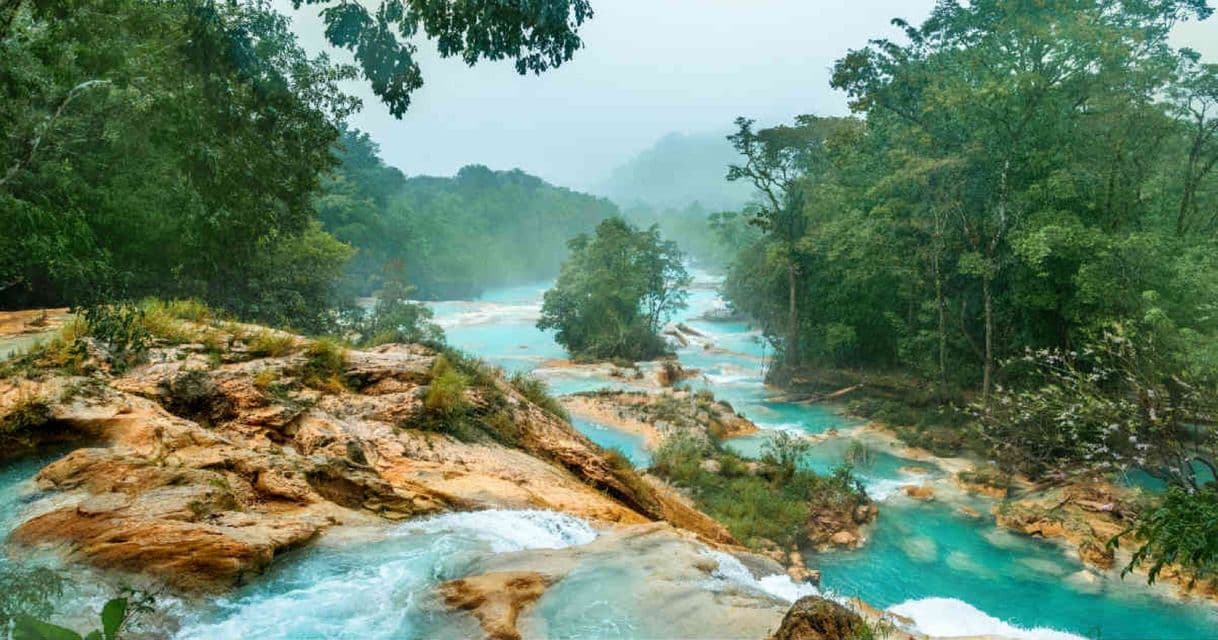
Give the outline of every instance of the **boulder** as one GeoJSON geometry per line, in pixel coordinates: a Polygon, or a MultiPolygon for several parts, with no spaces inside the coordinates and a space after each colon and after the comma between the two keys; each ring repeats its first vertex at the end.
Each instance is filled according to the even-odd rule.
{"type": "Polygon", "coordinates": [[[785,570],[789,578],[797,583],[808,583],[819,586],[821,579],[821,571],[810,569],[802,565],[793,565],[785,570]]]}
{"type": "Polygon", "coordinates": [[[834,533],[830,538],[830,543],[839,547],[853,547],[857,545],[859,540],[858,536],[852,532],[844,530],[834,533]]]}
{"type": "Polygon", "coordinates": [[[960,506],[957,510],[958,514],[966,518],[973,519],[979,519],[981,516],[980,512],[973,508],[966,506],[960,506]]]}
{"type": "Polygon", "coordinates": [[[769,640],[848,640],[860,637],[867,631],[867,625],[861,616],[842,605],[818,596],[807,596],[795,602],[785,616],[778,630],[771,636],[769,640]]]}

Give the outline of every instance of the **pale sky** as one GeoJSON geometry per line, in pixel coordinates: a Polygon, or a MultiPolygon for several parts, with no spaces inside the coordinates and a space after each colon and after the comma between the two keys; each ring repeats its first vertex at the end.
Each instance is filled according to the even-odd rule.
{"type": "MultiPolygon", "coordinates": [[[[381,146],[384,160],[410,174],[450,175],[465,164],[480,163],[495,169],[520,168],[564,187],[587,188],[667,133],[728,132],[735,116],[744,115],[765,123],[784,121],[801,112],[836,116],[846,112],[844,95],[828,87],[831,65],[850,48],[863,47],[869,38],[900,35],[888,22],[898,16],[919,24],[934,4],[931,0],[592,0],[596,16],[580,30],[585,44],[572,61],[540,76],[519,76],[507,62],[467,67],[458,60],[441,60],[425,42],[420,47],[425,86],[414,94],[412,106],[401,121],[393,118],[363,83],[352,83],[347,90],[364,99],[364,111],[353,118],[353,125],[368,132],[381,146]]],[[[1177,27],[1175,44],[1198,49],[1208,61],[1218,60],[1218,18],[1177,27]]],[[[293,11],[288,0],[273,0],[276,7],[290,16],[307,49],[318,52],[324,44],[316,6],[293,11]]]]}

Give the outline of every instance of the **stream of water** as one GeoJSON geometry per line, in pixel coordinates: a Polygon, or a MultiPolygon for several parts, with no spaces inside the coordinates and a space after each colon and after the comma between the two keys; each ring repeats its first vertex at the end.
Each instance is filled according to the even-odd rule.
{"type": "MultiPolygon", "coordinates": [[[[1182,601],[1165,589],[1148,589],[1134,575],[1124,580],[1089,569],[1057,545],[1020,536],[994,526],[991,519],[964,516],[955,504],[914,502],[900,494],[898,487],[918,480],[907,473],[909,467],[927,464],[877,452],[869,466],[857,470],[872,496],[882,501],[880,517],[864,549],[817,555],[808,563],[823,570],[823,588],[839,595],[856,596],[877,607],[888,608],[915,620],[923,631],[946,635],[999,634],[1019,638],[1185,639],[1218,637],[1218,609],[1207,603],[1182,601]]],[[[712,276],[699,272],[686,310],[675,319],[708,336],[711,348],[703,343],[677,349],[682,365],[699,369],[702,375],[691,384],[709,389],[764,429],[783,429],[816,434],[860,424],[824,406],[767,401],[777,394],[762,383],[767,346],[758,332],[743,323],[703,321],[706,312],[722,307],[712,276]]],[[[434,307],[451,343],[511,370],[532,370],[550,383],[552,392],[563,394],[604,387],[631,388],[632,381],[589,375],[584,371],[545,366],[550,360],[566,357],[549,335],[534,328],[544,284],[495,290],[476,302],[446,302],[434,307]]],[[[599,444],[619,448],[638,464],[649,459],[641,439],[583,419],[574,425],[599,444]]],[[[834,437],[816,445],[806,464],[824,472],[841,461],[848,439],[834,437]]],[[[728,444],[745,454],[756,454],[765,435],[739,439],[728,444]]],[[[978,497],[965,503],[986,514],[992,503],[978,497]]]]}
{"type": "MultiPolygon", "coordinates": [[[[912,502],[896,489],[911,481],[910,465],[928,465],[877,452],[869,465],[857,470],[872,496],[882,501],[880,517],[864,549],[811,556],[809,565],[823,570],[823,589],[839,596],[855,596],[913,619],[921,631],[947,636],[993,634],[1016,638],[1176,639],[1218,637],[1218,610],[1208,604],[1180,601],[1163,590],[1149,591],[1134,578],[1125,581],[1091,572],[1056,546],[1015,535],[959,513],[955,504],[912,502]]],[[[600,534],[582,520],[561,514],[527,511],[489,511],[449,515],[378,528],[341,530],[276,562],[266,576],[221,599],[189,603],[170,598],[161,602],[178,638],[458,638],[479,636],[476,622],[468,615],[448,611],[436,601],[435,584],[467,574],[480,557],[525,549],[552,549],[588,543],[600,534]]],[[[767,349],[759,334],[742,323],[700,321],[704,313],[721,305],[711,277],[701,273],[681,321],[706,334],[713,347],[695,343],[678,351],[683,364],[703,372],[697,381],[764,428],[763,433],[729,443],[744,454],[756,454],[768,429],[820,433],[859,424],[823,406],[771,402],[762,378],[767,349]]],[[[511,371],[534,371],[559,394],[606,387],[631,388],[638,382],[552,364],[566,355],[547,334],[534,328],[544,285],[497,289],[477,301],[438,302],[432,306],[451,343],[511,371]]],[[[522,628],[544,628],[551,638],[630,638],[663,636],[646,611],[614,596],[630,593],[649,576],[626,557],[602,565],[584,566],[550,589],[522,621],[522,628]]],[[[29,480],[45,460],[27,460],[0,468],[0,530],[5,532],[48,499],[29,480]]],[[[807,591],[782,576],[756,580],[729,556],[721,559],[717,579],[791,600],[807,591]]],[[[583,419],[573,424],[597,443],[622,450],[636,465],[645,466],[651,459],[640,437],[583,419]]],[[[79,573],[60,606],[65,611],[95,611],[109,593],[91,573],[79,573]]],[[[817,445],[804,464],[823,471],[839,462],[848,440],[831,437],[817,445]]],[[[60,622],[90,622],[86,616],[58,615],[60,622]]],[[[977,512],[989,511],[986,500],[969,498],[977,512]]]]}

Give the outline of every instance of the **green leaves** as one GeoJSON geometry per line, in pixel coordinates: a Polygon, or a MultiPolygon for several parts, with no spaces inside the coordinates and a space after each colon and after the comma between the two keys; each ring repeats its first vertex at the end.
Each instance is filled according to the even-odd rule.
{"type": "Polygon", "coordinates": [[[101,629],[92,631],[83,637],[75,631],[39,620],[24,614],[16,616],[12,634],[12,640],[118,640],[120,633],[128,619],[128,599],[122,597],[109,600],[103,607],[101,615],[101,629]]]}
{"type": "Polygon", "coordinates": [[[570,241],[571,255],[564,264],[555,287],[546,292],[538,328],[557,330],[556,340],[576,357],[596,359],[649,359],[664,352],[666,348],[657,333],[673,312],[685,307],[690,277],[682,264],[683,256],[674,243],[662,239],[656,226],[640,231],[616,216],[599,224],[593,237],[580,235],[570,241]]]}
{"type": "Polygon", "coordinates": [[[1172,566],[1182,567],[1188,572],[1190,588],[1198,579],[1208,579],[1218,576],[1218,489],[1212,485],[1195,491],[1188,491],[1181,487],[1171,487],[1163,496],[1162,501],[1148,512],[1140,515],[1135,526],[1109,540],[1108,545],[1114,548],[1120,547],[1122,537],[1128,535],[1139,544],[1126,567],[1122,568],[1122,578],[1139,566],[1147,565],[1147,580],[1153,584],[1165,568],[1172,566]]]}
{"type": "Polygon", "coordinates": [[[128,600],[125,598],[118,598],[108,601],[104,606],[101,615],[102,628],[100,640],[116,640],[119,632],[127,618],[128,600]]]}
{"type": "MultiPolygon", "coordinates": [[[[74,631],[48,623],[43,622],[26,615],[18,615],[15,619],[12,635],[13,640],[82,640],[82,636],[74,631]]],[[[91,639],[94,634],[90,634],[91,639]]]]}
{"type": "Polygon", "coordinates": [[[326,36],[332,45],[352,50],[375,94],[383,100],[393,116],[401,118],[409,107],[411,94],[423,85],[422,73],[413,57],[417,48],[414,40],[421,34],[435,41],[442,57],[458,56],[470,66],[484,60],[514,59],[517,73],[540,73],[569,61],[582,44],[577,31],[594,14],[588,0],[547,0],[505,3],[461,2],[450,0],[383,0],[373,9],[354,3],[331,0],[292,0],[295,9],[305,5],[327,5],[320,13],[326,24],[326,36]]]}

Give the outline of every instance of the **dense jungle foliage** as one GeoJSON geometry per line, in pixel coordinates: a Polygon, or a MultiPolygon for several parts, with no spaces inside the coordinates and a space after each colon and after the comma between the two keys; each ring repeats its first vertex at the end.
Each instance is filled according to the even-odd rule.
{"type": "MultiPolygon", "coordinates": [[[[1172,48],[1168,33],[1179,21],[1208,18],[1213,10],[1200,0],[1145,3],[1119,0],[1057,0],[1029,2],[943,0],[920,26],[897,20],[903,38],[874,40],[837,61],[831,84],[849,95],[852,117],[797,116],[791,124],[759,129],[745,117],[729,139],[740,154],[726,178],[754,186],[756,199],[739,214],[759,232],[735,255],[723,291],[733,305],[759,323],[778,352],[770,380],[797,386],[833,371],[907,375],[906,399],[923,398],[926,408],[967,407],[968,420],[948,419],[956,440],[1035,480],[1056,482],[1078,474],[1142,468],[1178,487],[1165,510],[1212,505],[1212,488],[1199,485],[1197,466],[1213,469],[1218,408],[1218,158],[1218,65],[1201,63],[1196,52],[1172,48]]],[[[1137,531],[1148,541],[1134,561],[1186,563],[1201,573],[1212,572],[1218,530],[1164,524],[1162,512],[1148,518],[1137,531]]]]}
{"type": "Polygon", "coordinates": [[[454,178],[406,177],[380,160],[376,144],[357,131],[345,131],[338,147],[342,163],[324,182],[317,208],[324,228],[340,240],[359,249],[346,270],[344,290],[355,295],[368,295],[379,289],[385,264],[401,264],[417,295],[428,299],[474,297],[487,288],[512,283],[537,281],[553,277],[566,254],[567,239],[593,229],[600,220],[617,214],[617,207],[606,200],[556,187],[521,171],[493,171],[481,165],[465,166],[454,178]]]}
{"type": "Polygon", "coordinates": [[[684,257],[674,242],[663,240],[657,226],[639,230],[618,216],[599,223],[593,235],[581,234],[570,240],[570,253],[553,288],[545,292],[538,328],[555,330],[555,340],[578,359],[602,360],[607,359],[646,360],[666,353],[669,348],[658,333],[674,312],[685,307],[691,279],[684,266],[684,257]]]}
{"type": "Polygon", "coordinates": [[[356,65],[336,64],[324,55],[307,56],[283,17],[265,1],[3,0],[0,13],[0,194],[0,308],[79,305],[120,298],[196,298],[246,319],[318,333],[332,328],[338,309],[382,287],[386,268],[413,280],[420,296],[466,295],[505,280],[551,277],[562,258],[565,240],[616,211],[610,203],[552,187],[521,172],[498,173],[472,166],[453,179],[406,178],[381,163],[367,137],[346,128],[345,119],[361,105],[340,90],[339,82],[363,76],[397,116],[422,81],[408,40],[421,28],[440,40],[440,53],[475,60],[515,58],[519,72],[544,70],[569,59],[580,42],[575,30],[591,13],[583,0],[554,0],[503,13],[461,3],[450,16],[448,1],[386,2],[398,9],[375,11],[355,3],[311,1],[294,3],[321,6],[331,44],[353,50],[356,65]]]}

